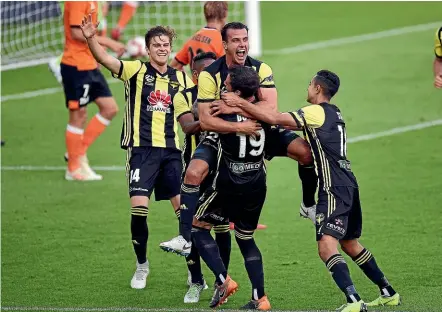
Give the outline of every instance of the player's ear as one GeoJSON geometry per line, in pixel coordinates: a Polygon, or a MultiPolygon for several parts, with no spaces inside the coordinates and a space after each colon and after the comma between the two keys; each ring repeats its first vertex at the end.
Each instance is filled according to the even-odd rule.
{"type": "Polygon", "coordinates": [[[235,94],[241,97],[241,92],[238,90],[234,91],[235,94]]]}
{"type": "Polygon", "coordinates": [[[223,41],[222,44],[223,42],[223,47],[226,52],[227,50],[227,42],[223,41]]]}

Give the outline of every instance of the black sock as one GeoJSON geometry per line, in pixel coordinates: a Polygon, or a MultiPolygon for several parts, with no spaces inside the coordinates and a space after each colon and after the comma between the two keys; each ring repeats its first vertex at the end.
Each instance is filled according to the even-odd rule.
{"type": "Polygon", "coordinates": [[[315,200],[315,196],[318,182],[318,177],[316,173],[314,164],[304,165],[298,164],[298,173],[302,183],[303,202],[306,207],[310,207],[316,204],[315,200]]]}
{"type": "Polygon", "coordinates": [[[180,206],[180,233],[189,243],[191,240],[191,235],[193,218],[195,214],[198,202],[199,196],[199,186],[187,184],[183,183],[181,187],[180,200],[181,205],[180,206]]]}
{"type": "Polygon", "coordinates": [[[236,232],[236,240],[243,256],[246,269],[250,280],[252,285],[252,299],[257,300],[261,298],[265,295],[264,288],[264,279],[263,264],[261,254],[253,238],[249,238],[243,239],[241,231],[236,232]]]}
{"type": "Polygon", "coordinates": [[[326,261],[326,265],[328,269],[332,274],[333,279],[337,285],[345,295],[348,303],[357,302],[361,299],[356,290],[351,279],[348,267],[342,255],[338,254],[335,254],[326,261]]]}
{"type": "Polygon", "coordinates": [[[391,286],[378,266],[371,252],[364,248],[357,256],[352,259],[361,269],[370,280],[379,287],[382,295],[387,296],[392,296],[396,294],[395,290],[391,286]]]}
{"type": "Polygon", "coordinates": [[[146,254],[148,235],[147,217],[148,213],[148,208],[145,206],[135,206],[137,207],[132,207],[131,212],[131,230],[133,247],[136,254],[138,263],[142,264],[146,262],[146,254]]]}
{"type": "Polygon", "coordinates": [[[231,242],[231,236],[230,232],[229,225],[222,225],[218,226],[214,226],[215,238],[216,242],[218,246],[220,255],[226,269],[228,272],[229,262],[230,264],[231,242]]]}
{"type": "Polygon", "coordinates": [[[180,209],[176,209],[178,210],[175,210],[175,214],[178,220],[179,222],[180,220],[180,214],[181,210],[180,209]]]}
{"type": "Polygon", "coordinates": [[[197,283],[201,285],[203,284],[203,278],[201,268],[200,256],[197,248],[194,239],[192,239],[192,244],[190,256],[186,257],[187,266],[190,272],[192,280],[192,283],[197,283]]]}
{"type": "Polygon", "coordinates": [[[220,256],[218,247],[215,241],[211,235],[209,230],[194,227],[192,233],[194,240],[196,246],[201,257],[216,277],[216,282],[219,286],[224,282],[227,277],[227,271],[224,266],[223,262],[220,256]]]}

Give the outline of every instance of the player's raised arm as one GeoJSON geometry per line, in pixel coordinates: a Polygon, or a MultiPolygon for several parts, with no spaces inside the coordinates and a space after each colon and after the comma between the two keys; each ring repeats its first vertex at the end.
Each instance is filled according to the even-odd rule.
{"type": "Polygon", "coordinates": [[[435,46],[434,50],[435,54],[435,58],[433,63],[434,81],[434,86],[437,88],[442,88],[442,28],[441,26],[436,33],[435,38],[435,46]]]}
{"type": "Polygon", "coordinates": [[[121,64],[119,60],[106,52],[101,45],[102,44],[108,46],[110,38],[100,37],[97,34],[97,30],[98,24],[94,25],[92,21],[92,15],[90,14],[87,16],[85,16],[80,27],[83,35],[86,40],[91,51],[95,59],[114,74],[118,74],[120,72],[121,64]]]}

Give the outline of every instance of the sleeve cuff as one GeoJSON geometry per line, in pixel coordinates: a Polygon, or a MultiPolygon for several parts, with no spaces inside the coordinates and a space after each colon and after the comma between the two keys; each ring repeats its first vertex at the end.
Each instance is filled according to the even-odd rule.
{"type": "Polygon", "coordinates": [[[182,118],[182,116],[190,113],[191,115],[191,111],[189,110],[190,111],[186,111],[180,114],[176,117],[177,122],[181,116],[182,118]]]}
{"type": "Polygon", "coordinates": [[[260,88],[276,88],[276,86],[274,85],[260,85],[260,88]]]}
{"type": "Polygon", "coordinates": [[[197,101],[200,103],[209,103],[215,101],[215,99],[198,99],[197,101]]]}
{"type": "Polygon", "coordinates": [[[175,57],[175,60],[179,63],[184,66],[188,65],[186,64],[178,59],[179,58],[175,57]]]}

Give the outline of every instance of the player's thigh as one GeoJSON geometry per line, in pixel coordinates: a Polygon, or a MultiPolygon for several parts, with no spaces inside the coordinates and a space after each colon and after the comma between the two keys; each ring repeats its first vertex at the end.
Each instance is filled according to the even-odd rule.
{"type": "Polygon", "coordinates": [[[252,192],[234,196],[231,196],[229,200],[231,203],[229,210],[229,220],[235,224],[235,234],[238,238],[247,239],[251,238],[257,227],[266,196],[266,188],[262,187],[252,192]]]}
{"type": "Polygon", "coordinates": [[[157,148],[149,147],[136,147],[128,149],[127,164],[127,175],[130,197],[137,196],[145,196],[150,198],[155,185],[155,183],[159,173],[161,164],[161,153],[157,148]]]}
{"type": "Polygon", "coordinates": [[[100,110],[100,114],[107,119],[111,119],[117,114],[118,110],[118,106],[115,100],[112,95],[107,82],[101,72],[97,69],[91,73],[93,76],[93,83],[91,91],[91,100],[95,101],[100,110]]]}
{"type": "Polygon", "coordinates": [[[346,187],[335,187],[329,189],[326,191],[321,190],[318,195],[318,199],[316,207],[316,240],[320,241],[323,235],[329,235],[339,240],[344,238],[347,232],[349,224],[349,217],[352,205],[352,192],[350,188],[346,187]]]}
{"type": "Polygon", "coordinates": [[[90,71],[80,71],[76,68],[78,67],[61,64],[61,73],[63,80],[63,87],[65,95],[65,103],[67,108],[71,110],[76,110],[89,104],[92,100],[90,95],[93,84],[93,78],[90,71]]]}
{"type": "Polygon", "coordinates": [[[288,130],[278,126],[273,126],[270,130],[266,132],[266,136],[265,151],[266,159],[270,160],[274,157],[284,157],[288,156],[288,148],[291,142],[295,140],[300,137],[294,131],[288,130]]]}
{"type": "Polygon", "coordinates": [[[351,209],[349,213],[348,220],[348,225],[346,233],[343,239],[346,240],[354,240],[360,238],[362,231],[362,212],[359,194],[359,188],[349,188],[351,204],[351,209]]]}
{"type": "Polygon", "coordinates": [[[169,200],[175,197],[180,194],[181,180],[182,164],[181,153],[179,150],[171,149],[166,149],[162,149],[162,154],[160,170],[157,179],[155,183],[155,197],[156,201],[165,200],[169,200]]]}
{"type": "Polygon", "coordinates": [[[200,185],[210,171],[214,171],[217,165],[218,147],[214,145],[211,141],[206,138],[199,144],[194,153],[185,174],[184,183],[187,183],[196,185],[200,185]]]}

